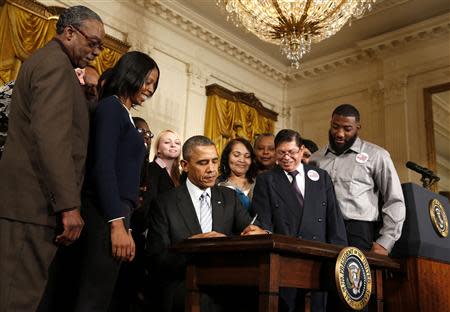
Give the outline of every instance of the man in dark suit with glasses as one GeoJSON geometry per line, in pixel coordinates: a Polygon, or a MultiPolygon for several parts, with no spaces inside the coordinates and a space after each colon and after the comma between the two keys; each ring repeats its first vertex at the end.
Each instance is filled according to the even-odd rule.
{"type": "MultiPolygon", "coordinates": [[[[347,239],[343,219],[336,198],[332,182],[329,176],[325,171],[301,162],[304,150],[304,146],[299,133],[289,129],[283,129],[275,136],[275,148],[278,165],[273,169],[258,176],[256,182],[252,203],[252,212],[258,214],[258,218],[264,228],[274,233],[296,237],[304,239],[341,245],[347,245],[347,239]]],[[[279,306],[281,311],[290,311],[302,310],[303,298],[304,293],[292,288],[281,288],[280,293],[280,302],[279,306]]],[[[322,293],[312,292],[311,301],[312,311],[322,311],[326,305],[326,296],[322,293]]]]}

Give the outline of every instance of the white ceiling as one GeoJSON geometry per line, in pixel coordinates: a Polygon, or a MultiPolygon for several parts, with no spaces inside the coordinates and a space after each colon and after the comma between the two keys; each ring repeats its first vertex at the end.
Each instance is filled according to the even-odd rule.
{"type": "MultiPolygon", "coordinates": [[[[388,32],[437,16],[450,12],[450,0],[378,0],[371,11],[359,20],[353,21],[351,26],[346,25],[337,35],[312,46],[311,52],[302,61],[308,61],[352,47],[358,42],[388,32]]],[[[228,21],[224,9],[216,4],[217,0],[159,0],[162,4],[206,27],[211,26],[233,39],[236,43],[243,42],[257,50],[257,53],[272,61],[286,65],[290,64],[279,52],[279,47],[262,41],[252,34],[228,21]]]]}

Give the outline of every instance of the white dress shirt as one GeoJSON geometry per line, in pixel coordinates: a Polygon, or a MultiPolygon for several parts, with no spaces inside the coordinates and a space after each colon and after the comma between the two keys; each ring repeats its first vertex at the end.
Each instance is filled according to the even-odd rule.
{"type": "Polygon", "coordinates": [[[206,190],[206,193],[210,196],[206,198],[209,200],[209,205],[212,210],[211,201],[211,189],[209,188],[203,190],[199,188],[195,185],[187,178],[186,183],[187,188],[196,212],[197,218],[200,223],[200,197],[206,190]]]}
{"type": "MultiPolygon", "coordinates": [[[[300,163],[298,167],[295,169],[299,172],[298,173],[295,178],[300,191],[303,196],[304,199],[305,195],[305,176],[304,167],[302,163],[300,163]]],[[[292,182],[293,177],[286,171],[284,171],[284,172],[288,179],[291,184],[292,182]]]]}

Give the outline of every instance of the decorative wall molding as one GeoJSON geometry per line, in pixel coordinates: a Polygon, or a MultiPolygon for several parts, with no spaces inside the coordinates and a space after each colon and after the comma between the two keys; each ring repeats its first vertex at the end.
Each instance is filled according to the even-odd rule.
{"type": "MultiPolygon", "coordinates": [[[[286,66],[275,66],[265,61],[259,56],[237,46],[221,36],[217,29],[206,28],[173,10],[168,3],[158,0],[131,0],[136,4],[149,10],[152,16],[156,16],[175,26],[180,31],[188,33],[225,54],[245,64],[251,68],[283,84],[308,79],[313,79],[328,73],[337,71],[345,68],[370,62],[376,58],[381,57],[386,53],[396,49],[403,48],[410,44],[423,40],[433,39],[447,35],[450,31],[450,14],[446,14],[387,33],[370,39],[357,42],[355,47],[301,64],[303,69],[294,71],[286,66]]],[[[412,0],[379,0],[369,15],[377,14],[394,7],[407,3],[412,0]]]]}
{"type": "Polygon", "coordinates": [[[365,52],[355,48],[351,48],[328,55],[309,62],[306,62],[301,65],[301,69],[296,71],[291,71],[287,78],[289,81],[295,81],[320,77],[322,75],[355,65],[370,61],[373,57],[365,52]]]}
{"type": "Polygon", "coordinates": [[[129,43],[122,41],[107,34],[106,33],[104,40],[104,45],[123,54],[127,52],[130,48],[131,46],[129,43]]]}
{"type": "Polygon", "coordinates": [[[199,94],[204,95],[204,89],[207,83],[208,77],[209,75],[207,70],[196,64],[188,64],[186,68],[186,72],[189,78],[189,88],[194,91],[195,91],[199,94]]]}
{"type": "Polygon", "coordinates": [[[258,113],[272,120],[277,121],[278,113],[275,112],[263,106],[259,99],[253,93],[239,92],[234,92],[227,89],[217,84],[206,85],[206,96],[216,95],[234,102],[240,102],[252,107],[256,109],[258,113]]]}
{"type": "Polygon", "coordinates": [[[412,43],[423,40],[432,39],[449,34],[450,30],[450,13],[448,13],[443,15],[420,22],[376,37],[358,42],[357,45],[362,51],[375,56],[381,55],[388,51],[403,47],[410,43],[412,43]]]}
{"type": "MultiPolygon", "coordinates": [[[[247,81],[237,80],[236,77],[231,76],[227,73],[213,67],[208,68],[209,72],[206,84],[212,84],[216,83],[229,89],[236,91],[241,90],[249,90],[254,88],[251,81],[247,81]]],[[[279,98],[273,93],[271,89],[263,89],[259,88],[258,87],[259,91],[257,91],[258,99],[263,103],[265,107],[277,112],[281,111],[282,103],[286,102],[279,98]]],[[[284,85],[283,88],[287,88],[284,85]]]]}
{"type": "Polygon", "coordinates": [[[283,107],[282,109],[281,116],[283,119],[288,120],[290,119],[291,115],[291,107],[283,107]]]}
{"type": "Polygon", "coordinates": [[[392,8],[409,2],[413,0],[378,0],[371,10],[362,17],[361,19],[363,19],[369,16],[377,14],[392,8]]]}
{"type": "Polygon", "coordinates": [[[181,15],[159,1],[152,0],[148,1],[144,0],[133,0],[136,4],[149,10],[152,15],[160,18],[195,37],[201,40],[233,58],[247,65],[253,70],[257,71],[279,82],[284,83],[287,81],[287,73],[264,61],[262,59],[222,38],[211,31],[203,27],[197,23],[181,15]]]}
{"type": "Polygon", "coordinates": [[[41,17],[41,18],[49,20],[50,19],[55,19],[59,18],[57,16],[58,12],[51,7],[50,11],[48,7],[34,0],[13,0],[15,1],[7,0],[0,0],[0,5],[2,5],[7,2],[8,3],[12,5],[20,8],[28,12],[41,17]]]}
{"type": "Polygon", "coordinates": [[[406,100],[407,76],[406,74],[401,74],[401,75],[385,77],[382,83],[383,88],[384,92],[384,99],[385,97],[384,105],[387,106],[394,104],[398,102],[406,100]]]}
{"type": "Polygon", "coordinates": [[[443,15],[390,32],[370,39],[357,42],[356,47],[342,51],[308,62],[302,64],[302,70],[290,73],[287,80],[301,80],[311,78],[316,78],[322,75],[352,66],[362,64],[383,56],[387,53],[421,41],[444,37],[450,33],[450,12],[443,15]]]}
{"type": "Polygon", "coordinates": [[[384,95],[384,88],[383,81],[381,80],[377,80],[376,82],[368,86],[367,90],[370,98],[371,98],[372,103],[378,103],[384,95]]]}
{"type": "MultiPolygon", "coordinates": [[[[59,5],[50,5],[48,6],[44,4],[34,0],[0,0],[0,5],[6,2],[21,9],[45,19],[50,20],[50,19],[57,20],[60,15],[67,5],[61,2],[61,6],[59,5]]],[[[112,49],[121,53],[125,53],[130,49],[130,44],[113,36],[106,34],[104,40],[104,45],[111,49],[112,49]]]]}

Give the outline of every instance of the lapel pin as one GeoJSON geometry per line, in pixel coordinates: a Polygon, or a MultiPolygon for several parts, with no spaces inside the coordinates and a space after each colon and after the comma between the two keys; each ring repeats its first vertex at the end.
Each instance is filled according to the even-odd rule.
{"type": "Polygon", "coordinates": [[[310,180],[314,181],[318,181],[320,177],[317,171],[313,170],[309,170],[307,173],[307,177],[308,176],[310,180]]]}

